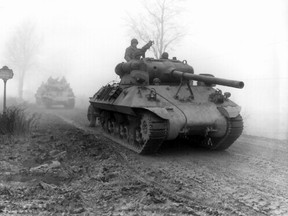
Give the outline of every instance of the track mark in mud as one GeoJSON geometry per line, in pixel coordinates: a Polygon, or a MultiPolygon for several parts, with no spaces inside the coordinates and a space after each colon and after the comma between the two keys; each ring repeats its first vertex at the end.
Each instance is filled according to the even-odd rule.
{"type": "MultiPolygon", "coordinates": [[[[209,165],[205,160],[194,161],[198,166],[193,166],[193,160],[188,160],[186,158],[175,160],[173,162],[164,163],[166,164],[165,168],[167,171],[174,170],[172,178],[178,179],[186,188],[186,192],[199,199],[203,198],[207,202],[212,199],[212,202],[216,200],[225,204],[227,208],[236,211],[250,213],[247,215],[288,215],[288,206],[287,191],[286,187],[282,187],[282,191],[275,190],[275,187],[281,188],[277,183],[266,181],[264,175],[263,178],[254,176],[247,174],[242,176],[242,172],[237,172],[232,169],[227,169],[220,166],[217,167],[217,163],[209,165]],[[188,172],[191,167],[194,167],[193,172],[188,172]],[[199,182],[195,185],[193,181],[199,182]],[[192,190],[194,194],[191,193],[192,190]]],[[[288,185],[286,181],[283,185],[288,185]]]]}
{"type": "MultiPolygon", "coordinates": [[[[262,171],[262,170],[266,170],[267,172],[267,168],[269,168],[271,172],[270,171],[270,175],[276,175],[280,176],[284,179],[286,179],[288,175],[288,170],[287,166],[277,163],[279,162],[269,160],[265,158],[253,155],[254,156],[249,156],[244,154],[238,153],[234,153],[232,154],[236,156],[242,158],[242,160],[249,164],[250,166],[254,166],[258,169],[262,171]]],[[[281,181],[284,182],[286,181],[281,181]]]]}

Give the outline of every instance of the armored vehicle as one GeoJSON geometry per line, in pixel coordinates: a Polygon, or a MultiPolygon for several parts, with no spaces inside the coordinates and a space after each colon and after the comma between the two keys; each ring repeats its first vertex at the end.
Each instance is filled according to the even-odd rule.
{"type": "Polygon", "coordinates": [[[120,82],[104,86],[89,100],[90,104],[87,116],[90,122],[90,126],[94,126],[97,118],[106,135],[111,139],[124,146],[140,154],[148,154],[155,153],[165,140],[171,140],[182,138],[212,150],[224,150],[234,143],[241,134],[243,130],[243,121],[240,113],[241,107],[228,98],[232,95],[228,92],[222,93],[222,91],[215,88],[216,84],[226,86],[237,88],[244,88],[244,82],[217,78],[209,74],[195,75],[193,68],[184,61],[165,59],[157,59],[145,58],[140,60],[135,60],[125,63],[121,63],[116,66],[115,71],[121,78],[120,82]]]}
{"type": "Polygon", "coordinates": [[[70,109],[74,108],[75,102],[75,97],[71,87],[64,77],[61,79],[53,79],[51,76],[47,81],[46,83],[42,83],[40,87],[38,89],[36,94],[35,95],[36,100],[36,104],[40,105],[44,105],[45,107],[50,108],[57,105],[63,105],[65,109],[66,108],[70,109]]]}

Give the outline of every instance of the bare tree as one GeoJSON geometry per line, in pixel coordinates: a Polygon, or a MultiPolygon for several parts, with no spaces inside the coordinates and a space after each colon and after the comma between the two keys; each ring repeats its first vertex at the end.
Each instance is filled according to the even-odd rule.
{"type": "Polygon", "coordinates": [[[29,22],[25,22],[17,28],[14,34],[6,44],[6,50],[5,55],[8,62],[9,62],[15,73],[15,75],[18,75],[19,82],[18,85],[18,94],[19,98],[23,99],[23,90],[25,78],[26,75],[31,69],[35,64],[37,60],[36,59],[37,55],[39,52],[40,41],[39,37],[37,37],[34,23],[29,22]]]}
{"type": "Polygon", "coordinates": [[[158,58],[160,57],[162,53],[170,49],[185,36],[186,33],[183,27],[176,20],[182,10],[177,4],[181,1],[171,0],[153,0],[147,1],[147,0],[142,3],[144,10],[142,14],[138,13],[137,17],[128,14],[128,19],[127,21],[129,29],[130,34],[134,35],[142,41],[146,43],[150,40],[154,40],[154,46],[151,47],[155,57],[158,58]]]}

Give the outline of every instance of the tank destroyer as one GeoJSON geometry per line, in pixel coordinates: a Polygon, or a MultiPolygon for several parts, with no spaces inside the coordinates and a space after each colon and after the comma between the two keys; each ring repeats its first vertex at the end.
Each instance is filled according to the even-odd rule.
{"type": "Polygon", "coordinates": [[[50,76],[47,81],[47,82],[41,84],[41,85],[37,90],[36,95],[35,93],[36,104],[39,105],[43,105],[47,108],[51,108],[53,106],[60,105],[64,106],[64,108],[70,109],[74,108],[75,102],[75,97],[72,89],[69,84],[64,77],[61,79],[54,79],[50,76]]]}
{"type": "Polygon", "coordinates": [[[100,125],[108,137],[114,141],[140,154],[151,154],[156,152],[164,141],[182,138],[189,140],[192,143],[197,140],[197,144],[212,150],[225,150],[234,143],[241,134],[243,130],[243,120],[240,114],[241,107],[228,98],[232,95],[228,92],[222,93],[223,92],[214,86],[219,85],[227,86],[240,89],[244,87],[244,83],[240,81],[217,78],[209,74],[205,74],[195,75],[192,67],[185,61],[165,59],[158,59],[144,58],[140,60],[133,60],[126,63],[121,63],[116,66],[115,71],[121,78],[120,83],[109,84],[99,89],[89,101],[90,103],[87,116],[91,126],[95,125],[96,119],[98,119],[100,125]]]}

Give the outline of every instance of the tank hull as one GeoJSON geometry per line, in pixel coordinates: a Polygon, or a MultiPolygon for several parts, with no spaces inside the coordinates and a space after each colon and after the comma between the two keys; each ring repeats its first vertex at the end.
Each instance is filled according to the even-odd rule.
{"type": "MultiPolygon", "coordinates": [[[[97,110],[100,116],[103,111],[110,113],[109,116],[118,115],[138,119],[141,112],[149,113],[157,117],[159,121],[165,122],[165,136],[162,141],[171,140],[181,137],[191,138],[196,136],[205,137],[212,139],[220,139],[226,136],[229,129],[230,121],[239,115],[241,108],[235,103],[228,99],[223,103],[217,104],[209,100],[210,95],[216,92],[215,88],[203,86],[191,86],[190,92],[189,88],[172,85],[148,85],[146,86],[131,86],[127,87],[113,86],[107,86],[98,92],[90,99],[90,103],[94,110],[97,110]],[[193,91],[193,99],[191,98],[191,91],[193,91]]],[[[242,128],[237,135],[238,137],[242,133],[243,123],[242,128]]]]}

